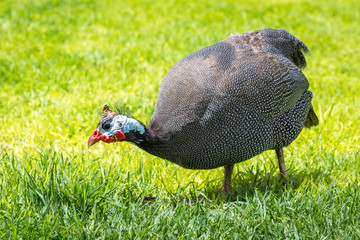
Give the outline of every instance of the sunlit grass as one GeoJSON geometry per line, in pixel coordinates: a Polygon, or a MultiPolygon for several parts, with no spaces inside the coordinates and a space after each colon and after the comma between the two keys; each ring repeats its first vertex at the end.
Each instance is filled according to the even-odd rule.
{"type": "Polygon", "coordinates": [[[158,238],[263,238],[267,236],[271,238],[360,238],[360,210],[359,179],[360,163],[360,60],[358,48],[360,40],[360,13],[354,1],[270,1],[250,2],[228,1],[224,2],[154,1],[5,1],[0,1],[0,192],[0,238],[94,238],[99,237],[158,238]],[[285,190],[280,186],[275,154],[269,151],[236,166],[233,178],[234,189],[228,203],[221,196],[222,168],[206,171],[187,170],[146,153],[129,144],[98,144],[90,150],[86,147],[87,139],[97,124],[103,104],[121,104],[137,118],[146,124],[151,118],[161,80],[174,63],[190,53],[224,39],[231,33],[266,28],[278,28],[283,27],[307,44],[311,53],[307,56],[308,66],[304,71],[314,95],[313,103],[320,120],[320,126],[302,132],[299,138],[285,150],[285,160],[293,181],[285,190]],[[149,196],[156,196],[156,200],[146,200],[149,196]]]}

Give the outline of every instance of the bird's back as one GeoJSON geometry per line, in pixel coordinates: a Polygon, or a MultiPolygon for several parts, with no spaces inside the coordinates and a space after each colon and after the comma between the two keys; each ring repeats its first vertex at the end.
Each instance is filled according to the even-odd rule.
{"type": "Polygon", "coordinates": [[[307,51],[306,46],[292,35],[284,30],[265,29],[258,31],[232,35],[225,40],[191,54],[180,61],[169,71],[161,84],[153,117],[149,123],[149,129],[157,135],[162,141],[158,155],[188,168],[213,168],[227,164],[231,161],[238,162],[245,160],[277,145],[288,144],[295,139],[302,129],[308,112],[311,107],[311,92],[307,91],[309,85],[307,80],[299,68],[306,66],[305,59],[302,50],[307,51]],[[277,132],[277,122],[284,118],[299,122],[297,131],[291,134],[291,139],[285,141],[277,132]],[[296,113],[292,112],[296,108],[296,113]]]}

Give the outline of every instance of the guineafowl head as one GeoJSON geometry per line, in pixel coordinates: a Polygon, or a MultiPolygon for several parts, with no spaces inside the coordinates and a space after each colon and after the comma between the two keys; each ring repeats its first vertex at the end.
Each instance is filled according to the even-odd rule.
{"type": "Polygon", "coordinates": [[[102,116],[100,121],[97,127],[89,138],[88,143],[88,147],[89,147],[100,141],[100,140],[107,143],[122,141],[129,141],[138,144],[146,140],[146,127],[142,123],[135,119],[126,115],[116,113],[109,109],[108,105],[104,105],[102,112],[102,116]]]}

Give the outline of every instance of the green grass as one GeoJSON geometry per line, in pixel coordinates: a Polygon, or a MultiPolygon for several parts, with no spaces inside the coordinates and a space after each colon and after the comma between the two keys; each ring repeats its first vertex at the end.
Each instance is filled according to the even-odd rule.
{"type": "Polygon", "coordinates": [[[221,1],[73,1],[69,0],[55,1],[36,0],[22,1],[1,0],[0,6],[0,239],[20,239],[77,238],[182,239],[264,239],[355,239],[360,238],[360,97],[360,55],[359,51],[360,33],[360,14],[356,1],[221,1]],[[304,71],[314,95],[313,103],[320,120],[319,127],[303,131],[298,139],[285,149],[285,160],[293,182],[284,189],[279,183],[279,174],[275,154],[269,151],[236,166],[233,178],[233,191],[229,201],[224,200],[221,193],[223,175],[222,168],[205,171],[187,170],[146,153],[129,144],[111,144],[99,143],[89,150],[86,146],[87,139],[98,122],[103,104],[122,104],[138,119],[145,123],[151,118],[161,80],[174,63],[190,53],[226,38],[230,33],[267,28],[283,27],[307,44],[311,52],[307,57],[309,67],[304,71]]]}

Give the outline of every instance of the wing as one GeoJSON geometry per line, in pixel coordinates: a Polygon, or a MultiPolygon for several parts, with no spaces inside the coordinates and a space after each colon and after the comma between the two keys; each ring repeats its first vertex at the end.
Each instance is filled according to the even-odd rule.
{"type": "Polygon", "coordinates": [[[218,80],[224,73],[221,67],[224,62],[230,62],[231,58],[226,57],[228,52],[231,52],[231,46],[222,43],[218,43],[209,47],[200,50],[186,57],[173,66],[161,83],[153,116],[149,123],[148,128],[155,133],[161,138],[165,139],[175,132],[180,131],[182,127],[199,120],[203,116],[209,105],[215,93],[215,85],[218,80]],[[218,61],[219,58],[223,58],[220,64],[218,61]]]}
{"type": "Polygon", "coordinates": [[[173,132],[180,131],[182,127],[192,123],[199,122],[203,123],[210,119],[213,113],[234,108],[238,105],[249,109],[262,116],[263,120],[269,120],[283,113],[293,106],[308,87],[307,80],[298,67],[288,58],[279,52],[273,51],[272,45],[263,38],[258,31],[240,35],[234,35],[223,41],[198,51],[186,57],[177,63],[168,73],[161,84],[153,117],[149,123],[149,129],[163,138],[169,137],[173,132]],[[256,34],[249,38],[248,34],[256,34]]]}
{"type": "Polygon", "coordinates": [[[240,105],[256,112],[262,116],[266,120],[272,119],[282,114],[292,107],[300,98],[303,92],[308,89],[308,81],[302,73],[292,62],[281,59],[271,54],[264,52],[258,52],[251,50],[244,50],[238,53],[240,55],[233,62],[233,66],[227,73],[222,80],[218,82],[217,92],[231,100],[228,104],[240,105]]]}

